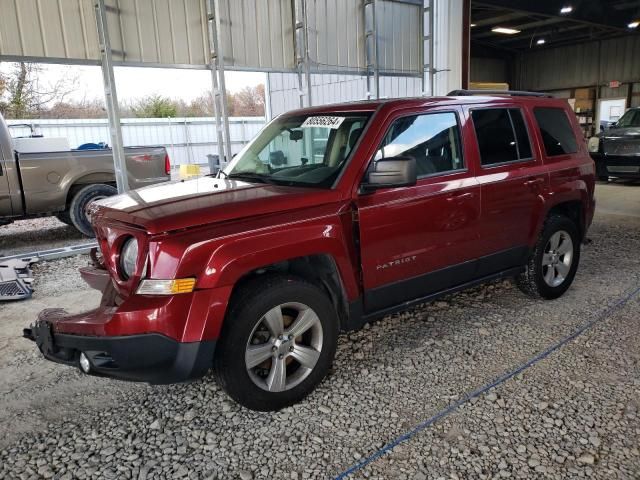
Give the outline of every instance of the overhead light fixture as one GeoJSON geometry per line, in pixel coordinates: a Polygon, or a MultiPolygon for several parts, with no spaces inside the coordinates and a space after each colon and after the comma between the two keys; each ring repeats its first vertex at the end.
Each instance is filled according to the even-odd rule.
{"type": "Polygon", "coordinates": [[[536,43],[539,45],[545,44],[546,43],[545,39],[541,38],[539,39],[538,39],[536,43]]]}
{"type": "Polygon", "coordinates": [[[630,28],[633,29],[638,28],[639,25],[640,27],[640,20],[635,20],[627,25],[629,29],[630,28]]]}
{"type": "Polygon", "coordinates": [[[471,23],[470,26],[470,27],[474,27],[477,25],[475,23],[471,23]]]}
{"type": "Polygon", "coordinates": [[[520,33],[520,30],[504,27],[494,27],[493,29],[492,27],[492,32],[510,35],[520,33]]]}
{"type": "Polygon", "coordinates": [[[561,14],[566,14],[571,13],[573,9],[572,6],[568,5],[564,6],[563,6],[560,11],[561,14]]]}

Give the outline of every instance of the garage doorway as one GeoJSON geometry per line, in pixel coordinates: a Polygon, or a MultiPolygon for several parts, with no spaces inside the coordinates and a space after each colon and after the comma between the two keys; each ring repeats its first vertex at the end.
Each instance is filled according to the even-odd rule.
{"type": "Polygon", "coordinates": [[[598,132],[609,127],[612,123],[616,122],[624,113],[626,109],[626,98],[609,98],[605,99],[599,99],[597,107],[597,115],[596,132],[598,132]]]}

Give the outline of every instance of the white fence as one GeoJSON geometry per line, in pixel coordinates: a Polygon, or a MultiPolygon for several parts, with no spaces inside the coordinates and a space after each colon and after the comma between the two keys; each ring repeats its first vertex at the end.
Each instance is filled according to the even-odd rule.
{"type": "MultiPolygon", "coordinates": [[[[168,150],[172,165],[189,164],[207,164],[207,154],[218,154],[215,119],[207,117],[189,117],[185,118],[132,118],[122,119],[123,138],[125,146],[164,146],[168,150]]],[[[21,120],[7,120],[8,125],[26,124],[31,125],[36,133],[48,137],[66,137],[73,149],[83,144],[104,142],[110,145],[110,137],[107,119],[37,119],[21,120]]],[[[246,143],[254,137],[265,124],[265,119],[261,117],[229,117],[229,123],[233,154],[237,153],[246,143]]],[[[27,136],[31,133],[29,127],[16,126],[10,128],[12,137],[27,136]]]]}

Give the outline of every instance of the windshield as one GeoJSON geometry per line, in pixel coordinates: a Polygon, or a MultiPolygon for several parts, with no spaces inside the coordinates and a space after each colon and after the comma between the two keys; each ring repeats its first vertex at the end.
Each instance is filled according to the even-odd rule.
{"type": "Polygon", "coordinates": [[[616,122],[616,126],[623,128],[632,127],[640,127],[640,109],[633,109],[628,111],[616,122]]]}
{"type": "Polygon", "coordinates": [[[344,167],[371,114],[361,114],[339,113],[335,115],[302,115],[281,117],[268,124],[232,161],[223,171],[222,176],[229,178],[238,178],[257,182],[330,188],[340,172],[344,167]]]}

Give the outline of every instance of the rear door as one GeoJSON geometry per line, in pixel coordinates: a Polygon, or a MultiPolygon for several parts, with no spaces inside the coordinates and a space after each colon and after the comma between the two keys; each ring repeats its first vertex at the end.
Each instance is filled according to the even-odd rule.
{"type": "Polygon", "coordinates": [[[460,131],[461,110],[449,106],[424,111],[397,113],[389,123],[386,133],[371,162],[386,157],[411,155],[416,158],[419,179],[414,187],[384,188],[361,194],[356,200],[359,218],[361,257],[365,295],[365,311],[376,311],[433,293],[467,281],[473,276],[475,265],[475,250],[479,234],[480,208],[480,189],[467,162],[460,131]]]}
{"type": "Polygon", "coordinates": [[[477,175],[481,190],[480,258],[478,262],[478,277],[484,276],[524,264],[528,255],[530,238],[537,227],[537,219],[544,205],[543,193],[548,187],[548,175],[538,152],[533,146],[528,111],[516,105],[493,106],[487,107],[474,107],[468,110],[476,138],[480,166],[477,175]]]}

